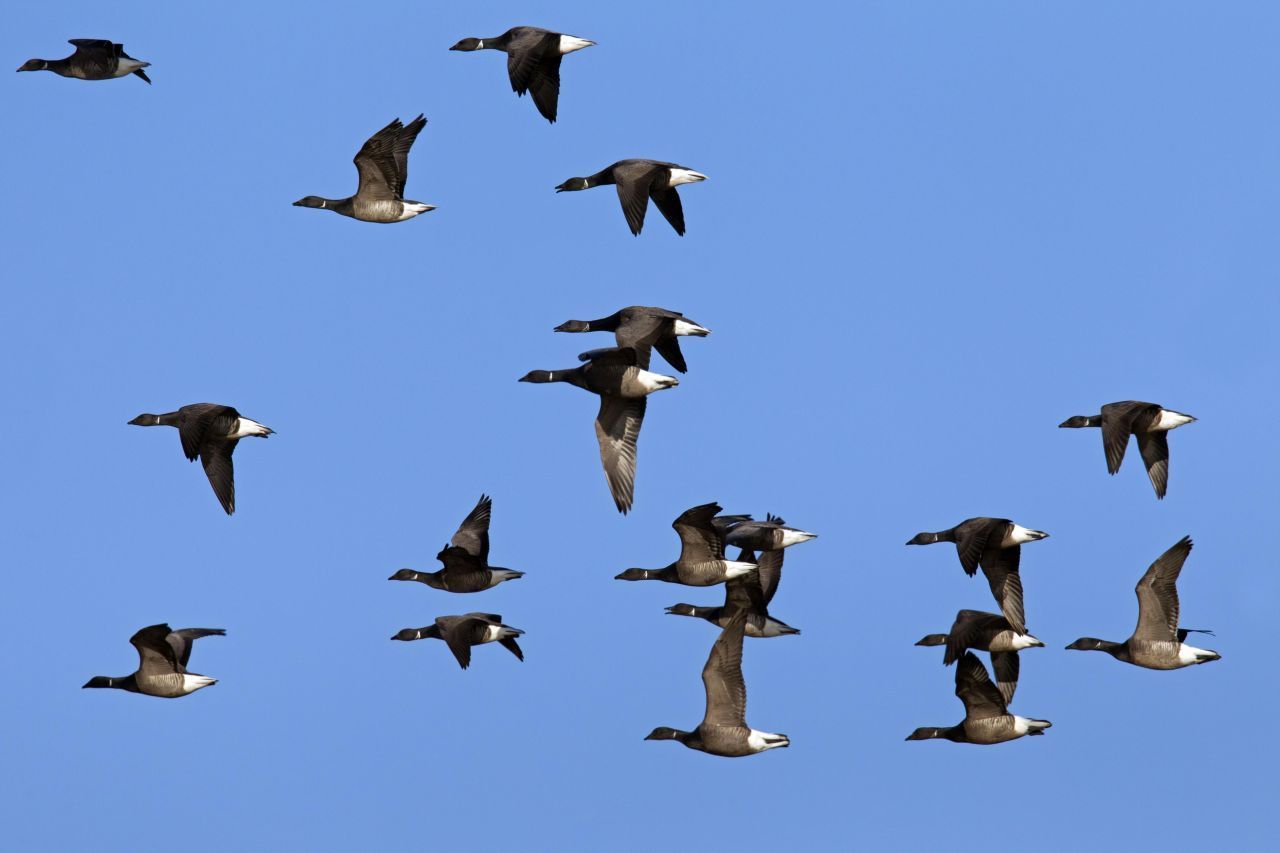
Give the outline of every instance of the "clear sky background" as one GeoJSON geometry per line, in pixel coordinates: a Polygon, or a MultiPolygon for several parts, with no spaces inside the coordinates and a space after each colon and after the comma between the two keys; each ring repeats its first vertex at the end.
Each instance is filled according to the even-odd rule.
{"type": "Polygon", "coordinates": [[[4,75],[4,490],[0,813],[11,849],[385,850],[480,844],[495,850],[723,848],[963,850],[993,841],[1033,849],[1257,849],[1275,840],[1276,570],[1276,223],[1280,11],[1271,3],[646,3],[130,4],[10,2],[0,40],[6,63],[68,55],[68,37],[110,37],[149,62],[152,79],[85,83],[43,74],[4,75]],[[678,553],[672,518],[711,499],[733,512],[778,513],[821,538],[791,550],[773,611],[804,634],[746,644],[749,723],[792,736],[792,748],[732,761],[641,739],[655,725],[692,728],[703,716],[701,669],[716,633],[707,623],[662,615],[673,602],[721,603],[722,591],[613,581],[626,566],[662,567],[678,553]],[[912,646],[965,608],[995,609],[983,580],[964,577],[951,546],[906,549],[907,538],[979,515],[1007,516],[1053,536],[1023,549],[1028,625],[1049,647],[1026,653],[1014,711],[1054,721],[1048,736],[987,748],[902,741],[915,726],[955,724],[963,713],[939,650],[912,646]],[[669,306],[715,331],[684,345],[691,372],[651,401],[640,444],[635,512],[619,516],[604,484],[586,392],[516,383],[531,368],[564,368],[608,337],[552,335],[558,322],[602,316],[630,303],[669,306]],[[1123,641],[1136,621],[1135,582],[1154,558],[1188,532],[1197,542],[1180,583],[1184,625],[1215,630],[1219,664],[1154,673],[1062,647],[1083,634],[1123,641]],[[289,205],[308,193],[342,198],[357,185],[351,157],[374,130],[424,111],[429,120],[412,153],[407,195],[440,208],[409,223],[379,227],[289,205]],[[237,450],[238,515],[228,519],[173,431],[127,427],[130,417],[203,400],[230,404],[279,432],[237,450]],[[1199,416],[1173,435],[1169,498],[1156,501],[1136,451],[1108,478],[1098,432],[1057,430],[1062,419],[1134,397],[1199,416]],[[509,90],[503,55],[447,52],[463,36],[495,36],[514,24],[536,24],[600,43],[565,59],[559,123],[550,126],[509,90]],[[613,189],[555,195],[556,184],[628,156],[673,160],[711,176],[682,190],[689,234],[679,239],[654,210],[640,239],[629,235],[613,189]],[[191,667],[220,683],[178,702],[79,687],[92,675],[133,671],[132,631],[158,621],[228,630],[196,645],[191,667]],[[385,580],[397,567],[436,568],[432,557],[483,491],[494,496],[492,561],[529,574],[490,592],[463,597],[385,580]],[[480,648],[464,673],[440,642],[390,643],[395,630],[470,610],[493,611],[527,632],[523,665],[497,646],[480,648]]]}

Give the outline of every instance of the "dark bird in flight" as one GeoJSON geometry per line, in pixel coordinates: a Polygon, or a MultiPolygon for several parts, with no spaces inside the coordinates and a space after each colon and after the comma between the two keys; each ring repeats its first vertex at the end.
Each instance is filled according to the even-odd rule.
{"type": "Polygon", "coordinates": [[[496,641],[520,660],[524,660],[523,654],[515,638],[522,635],[523,631],[502,624],[502,618],[499,614],[469,613],[464,615],[443,616],[436,618],[434,624],[420,628],[405,628],[390,638],[394,640],[411,641],[428,638],[444,640],[462,668],[468,669],[471,658],[471,647],[496,641]]]}
{"type": "MultiPolygon", "coordinates": [[[[613,331],[617,347],[631,347],[636,349],[639,367],[649,369],[652,349],[656,349],[671,366],[681,373],[687,372],[687,367],[679,345],[679,336],[707,336],[710,331],[679,313],[656,307],[631,306],[622,309],[607,317],[595,320],[569,320],[554,328],[555,332],[577,333],[599,331],[613,331]]],[[[586,360],[592,355],[588,352],[581,355],[580,359],[586,360]]]]}
{"type": "Polygon", "coordinates": [[[569,178],[556,188],[556,192],[579,191],[606,185],[616,185],[622,209],[632,234],[639,235],[642,230],[649,200],[659,209],[678,235],[683,236],[686,231],[681,201],[676,189],[679,185],[704,181],[708,177],[689,168],[672,163],[642,159],[626,159],[618,162],[590,176],[569,178]]]}
{"type": "Polygon", "coordinates": [[[724,538],[731,526],[747,516],[717,516],[721,511],[721,506],[713,502],[686,510],[672,524],[681,541],[681,553],[676,561],[661,569],[628,568],[614,579],[630,581],[654,580],[693,586],[710,586],[758,572],[755,562],[735,561],[727,559],[724,549],[724,538]]]}
{"type": "Polygon", "coordinates": [[[86,688],[113,688],[163,698],[177,698],[216,683],[216,679],[190,672],[186,669],[194,641],[202,637],[226,635],[224,629],[189,628],[173,630],[165,623],[142,628],[129,639],[138,652],[140,663],[135,673],[122,677],[95,676],[82,686],[86,688]]]}
{"type": "Polygon", "coordinates": [[[1196,421],[1195,417],[1163,408],[1156,404],[1137,401],[1124,401],[1102,405],[1100,415],[1088,416],[1074,416],[1059,424],[1060,428],[1100,427],[1108,471],[1112,476],[1119,471],[1125,455],[1130,435],[1136,436],[1139,450],[1158,499],[1164,499],[1167,490],[1169,457],[1168,432],[1178,427],[1196,421]]]}
{"type": "Polygon", "coordinates": [[[433,588],[458,593],[470,593],[489,589],[503,582],[523,577],[524,572],[488,566],[489,532],[492,501],[487,495],[483,496],[461,524],[451,541],[437,556],[445,567],[435,572],[419,572],[406,568],[399,569],[389,580],[421,582],[433,588]]]}
{"type": "Polygon", "coordinates": [[[959,743],[995,744],[1027,736],[1043,735],[1044,731],[1052,725],[1049,721],[1031,719],[1008,713],[1006,700],[990,679],[984,666],[972,652],[966,652],[960,661],[955,674],[955,694],[964,704],[966,713],[963,722],[947,728],[929,727],[917,728],[906,740],[944,739],[959,743]]]}
{"type": "Polygon", "coordinates": [[[151,84],[150,79],[144,71],[151,63],[135,59],[124,51],[123,45],[100,39],[72,39],[68,42],[77,48],[71,56],[56,60],[30,59],[17,69],[18,72],[47,70],[64,77],[86,80],[104,80],[122,77],[132,74],[151,84]]]}
{"type": "Polygon", "coordinates": [[[266,437],[274,433],[272,429],[242,416],[233,407],[209,403],[185,405],[175,412],[163,414],[142,414],[129,421],[130,425],[147,426],[167,425],[178,428],[183,451],[189,461],[200,458],[207,477],[219,501],[229,516],[235,512],[235,493],[232,455],[240,439],[246,437],[266,437]]]}
{"type": "Polygon", "coordinates": [[[499,50],[508,54],[508,71],[512,88],[521,97],[529,92],[539,113],[551,123],[556,122],[560,81],[560,66],[563,55],[594,45],[595,42],[534,27],[521,26],[512,28],[497,38],[463,38],[449,49],[455,51],[499,50]]]}
{"type": "Polygon", "coordinates": [[[948,666],[961,658],[968,649],[989,651],[996,678],[997,686],[1006,703],[1011,702],[1016,690],[1020,668],[1019,651],[1034,647],[1043,647],[1044,643],[1033,636],[1014,631],[1006,618],[995,614],[971,610],[960,610],[948,634],[930,634],[917,642],[916,646],[932,646],[945,645],[943,664],[948,666]]]}

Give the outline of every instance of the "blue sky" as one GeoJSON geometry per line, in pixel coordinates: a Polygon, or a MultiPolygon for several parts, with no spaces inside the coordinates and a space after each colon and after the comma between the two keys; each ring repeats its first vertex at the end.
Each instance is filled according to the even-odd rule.
{"type": "Polygon", "coordinates": [[[151,77],[92,84],[12,71],[4,80],[6,433],[3,558],[5,833],[14,849],[133,849],[180,840],[185,849],[398,849],[479,841],[497,849],[651,849],[657,845],[961,850],[997,836],[1040,850],[1263,847],[1276,790],[1274,621],[1280,578],[1270,540],[1275,525],[1276,201],[1280,128],[1272,109],[1280,12],[1270,3],[1050,3],[647,4],[645,13],[598,3],[339,4],[50,4],[14,0],[0,38],[7,63],[66,55],[68,37],[110,37],[152,64],[151,77]],[[669,522],[683,509],[712,499],[732,512],[777,513],[822,537],[791,551],[773,611],[804,634],[746,645],[749,723],[792,736],[791,749],[728,761],[641,739],[654,725],[695,726],[704,711],[700,675],[715,629],[661,612],[673,602],[720,603],[720,591],[613,581],[622,567],[666,565],[678,546],[669,522]],[[939,652],[911,645],[967,607],[994,609],[983,581],[965,578],[949,548],[905,549],[908,537],[978,515],[1008,516],[1053,535],[1023,552],[1028,624],[1049,646],[1026,654],[1014,710],[1055,722],[1047,736],[989,748],[902,741],[915,726],[954,724],[963,714],[939,652]],[[632,304],[679,309],[715,332],[684,346],[691,372],[651,402],[640,445],[635,512],[617,515],[600,472],[588,394],[515,382],[529,369],[566,367],[606,337],[552,335],[552,326],[632,304]],[[1133,584],[1153,559],[1187,532],[1197,543],[1180,583],[1184,624],[1216,629],[1220,664],[1153,673],[1061,648],[1081,634],[1124,640],[1137,618],[1133,584]],[[405,225],[373,226],[289,205],[306,193],[340,197],[355,189],[354,151],[380,126],[424,112],[430,121],[413,150],[407,195],[440,208],[405,225]],[[228,403],[279,432],[237,451],[238,514],[228,519],[171,432],[125,426],[134,415],[204,400],[228,403]],[[1097,433],[1056,430],[1063,418],[1129,397],[1155,401],[1201,418],[1173,435],[1169,499],[1157,503],[1135,453],[1108,478],[1097,433]],[[559,122],[552,127],[509,91],[502,55],[448,53],[453,42],[527,22],[599,42],[565,60],[559,122]],[[78,688],[89,676],[132,671],[131,632],[157,621],[228,629],[197,645],[191,667],[221,682],[179,702],[78,688]],[[631,238],[612,190],[555,195],[554,185],[633,156],[675,160],[711,177],[681,191],[689,232],[682,240],[652,211],[644,235],[631,238]],[[385,580],[399,566],[424,569],[482,491],[495,496],[492,561],[529,574],[488,593],[463,597],[385,580]],[[462,673],[441,643],[392,644],[394,630],[478,608],[525,629],[526,663],[487,646],[462,673]]]}

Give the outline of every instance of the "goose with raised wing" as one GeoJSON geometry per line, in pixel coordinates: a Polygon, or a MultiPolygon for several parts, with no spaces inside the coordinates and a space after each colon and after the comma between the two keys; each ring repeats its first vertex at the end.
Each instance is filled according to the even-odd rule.
{"type": "Polygon", "coordinates": [[[307,196],[292,205],[327,210],[362,221],[383,224],[401,222],[435,209],[435,206],[403,198],[408,172],[408,156],[415,139],[427,122],[421,114],[406,125],[397,118],[367,140],[353,159],[360,179],[355,195],[341,199],[307,196]]]}
{"type": "MultiPolygon", "coordinates": [[[[673,368],[682,373],[687,372],[687,366],[679,345],[679,338],[685,336],[706,336],[711,332],[680,313],[661,308],[642,306],[629,306],[606,317],[594,320],[569,320],[555,327],[554,332],[578,333],[600,331],[610,331],[614,333],[617,346],[635,348],[639,366],[648,370],[652,349],[656,349],[673,368]]],[[[592,352],[581,354],[580,359],[588,360],[592,352]]]]}
{"type": "Polygon", "coordinates": [[[681,541],[681,552],[677,560],[660,569],[629,568],[617,575],[615,579],[629,581],[655,580],[692,586],[710,586],[758,572],[756,563],[727,559],[724,549],[724,538],[728,529],[741,517],[716,517],[721,511],[721,506],[713,502],[686,510],[672,524],[681,541]]]}
{"type": "Polygon", "coordinates": [[[1031,635],[1014,631],[1008,620],[997,614],[971,610],[961,610],[957,614],[949,632],[945,634],[930,634],[918,641],[917,646],[945,646],[943,662],[947,667],[958,660],[971,648],[989,652],[998,688],[1006,703],[1012,701],[1018,682],[1020,666],[1019,652],[1028,648],[1043,647],[1044,643],[1031,635]]]}
{"type": "Polygon", "coordinates": [[[187,405],[174,412],[159,414],[144,413],[129,421],[130,425],[147,426],[172,426],[177,428],[184,454],[189,461],[200,458],[207,477],[218,500],[228,515],[235,513],[235,489],[232,456],[240,439],[247,437],[265,438],[274,433],[272,429],[240,415],[235,408],[220,404],[201,403],[187,405]]]}
{"type": "Polygon", "coordinates": [[[980,566],[988,581],[992,594],[1012,628],[1019,633],[1026,633],[1022,586],[1019,572],[1021,544],[1049,537],[1048,533],[1023,527],[1007,519],[983,517],[969,519],[950,529],[938,532],[921,532],[908,541],[906,545],[926,545],[941,542],[955,543],[962,568],[972,578],[980,566]]]}
{"type": "Polygon", "coordinates": [[[647,395],[679,385],[679,379],[651,372],[639,366],[638,353],[631,346],[592,351],[586,363],[572,369],[555,371],[539,370],[530,371],[518,381],[534,383],[565,382],[595,394],[601,399],[595,425],[601,459],[611,494],[619,511],[626,514],[633,504],[637,457],[637,440],[647,407],[647,395]]]}
{"type": "Polygon", "coordinates": [[[1120,643],[1088,637],[1080,638],[1065,648],[1069,650],[1102,651],[1123,662],[1150,669],[1169,670],[1221,660],[1221,656],[1215,651],[1197,648],[1184,642],[1190,633],[1213,633],[1204,629],[1179,628],[1180,603],[1176,585],[1184,564],[1193,547],[1192,539],[1188,536],[1180,540],[1152,563],[1135,587],[1139,608],[1138,623],[1131,637],[1120,643]]]}
{"type": "Polygon", "coordinates": [[[61,76],[76,79],[95,81],[119,78],[133,74],[150,85],[151,81],[144,70],[152,63],[135,59],[126,53],[122,44],[102,39],[72,39],[68,42],[77,49],[68,57],[53,60],[37,59],[28,60],[16,71],[49,71],[61,76]]]}
{"type": "Polygon", "coordinates": [[[706,696],[705,714],[701,723],[691,732],[668,727],[656,727],[644,740],[676,740],[688,748],[724,757],[741,757],[790,745],[790,739],[785,735],[754,730],[745,722],[746,688],[741,667],[746,613],[738,613],[731,619],[714,644],[702,674],[706,696]]]}
{"type": "Polygon", "coordinates": [[[524,572],[489,565],[489,530],[492,508],[492,499],[483,494],[479,501],[464,520],[452,538],[451,543],[436,556],[445,567],[435,572],[419,572],[404,567],[388,578],[395,581],[416,581],[436,589],[458,593],[473,593],[489,589],[503,582],[524,577],[524,572]]]}
{"type": "Polygon", "coordinates": [[[685,235],[685,223],[681,200],[675,188],[683,184],[705,181],[707,176],[692,169],[674,163],[644,159],[628,159],[617,162],[591,176],[570,178],[556,187],[556,192],[580,191],[600,186],[615,185],[623,212],[632,234],[639,235],[642,231],[649,200],[653,202],[679,236],[685,235]]]}
{"type": "Polygon", "coordinates": [[[433,638],[445,641],[462,669],[467,669],[471,662],[471,647],[496,641],[523,662],[524,658],[522,651],[515,638],[522,635],[524,631],[503,624],[501,614],[469,613],[468,614],[437,617],[432,625],[419,628],[408,628],[400,630],[390,639],[408,642],[422,639],[433,638]]]}
{"type": "Polygon", "coordinates": [[[552,124],[557,119],[561,61],[564,55],[596,44],[592,41],[532,26],[517,26],[494,38],[464,38],[452,46],[449,50],[468,52],[495,49],[508,55],[508,74],[513,91],[520,97],[529,93],[539,113],[552,124]]]}
{"type": "Polygon", "coordinates": [[[984,666],[972,652],[966,652],[960,660],[955,673],[955,693],[965,706],[965,719],[960,723],[950,727],[918,727],[906,740],[946,739],[953,742],[985,745],[1001,743],[1025,736],[1042,735],[1052,724],[1048,721],[1028,718],[1009,713],[1006,699],[992,682],[984,666]]]}
{"type": "Polygon", "coordinates": [[[123,677],[94,676],[82,688],[113,688],[161,698],[179,698],[216,683],[216,679],[189,672],[187,667],[195,640],[206,636],[225,636],[225,629],[186,628],[174,630],[164,623],[141,628],[129,640],[139,654],[139,668],[133,673],[123,677]]]}
{"type": "Polygon", "coordinates": [[[1123,401],[1102,405],[1100,415],[1070,417],[1059,425],[1060,429],[1100,427],[1108,472],[1113,475],[1119,471],[1125,455],[1130,435],[1135,437],[1152,485],[1158,499],[1163,499],[1167,493],[1169,459],[1168,432],[1198,419],[1192,416],[1164,408],[1157,404],[1138,401],[1123,401]]]}

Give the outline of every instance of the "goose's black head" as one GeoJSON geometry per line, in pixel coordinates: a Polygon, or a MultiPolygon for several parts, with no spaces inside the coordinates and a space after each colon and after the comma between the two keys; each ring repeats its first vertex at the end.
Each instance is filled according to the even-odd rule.
{"type": "Polygon", "coordinates": [[[298,206],[323,209],[327,207],[328,200],[320,197],[312,196],[307,196],[292,203],[292,206],[298,206]]]}
{"type": "Polygon", "coordinates": [[[47,61],[40,59],[30,59],[17,69],[17,72],[45,70],[47,66],[47,61]]]}
{"type": "Polygon", "coordinates": [[[1090,417],[1084,416],[1072,416],[1060,424],[1058,428],[1084,428],[1092,425],[1090,417]]]}
{"type": "Polygon", "coordinates": [[[464,38],[450,48],[451,51],[474,51],[482,49],[482,40],[477,38],[464,38]]]}
{"type": "Polygon", "coordinates": [[[924,545],[933,544],[937,542],[936,534],[928,532],[920,532],[904,544],[909,545],[924,545]]]}
{"type": "Polygon", "coordinates": [[[649,570],[641,568],[629,568],[615,576],[615,580],[638,581],[651,579],[653,573],[649,570]]]}
{"type": "Polygon", "coordinates": [[[1076,640],[1065,648],[1068,650],[1103,650],[1104,647],[1111,644],[1095,638],[1085,637],[1076,640]]]}
{"type": "Polygon", "coordinates": [[[407,641],[414,641],[420,639],[420,629],[406,628],[400,630],[389,639],[409,642],[407,641]]]}
{"type": "Polygon", "coordinates": [[[159,417],[154,414],[145,413],[139,415],[127,423],[130,425],[151,426],[159,424],[159,417]]]}
{"type": "Polygon", "coordinates": [[[89,688],[109,688],[113,686],[111,678],[102,676],[94,676],[86,683],[82,685],[82,689],[89,688]]]}
{"type": "Polygon", "coordinates": [[[682,741],[687,737],[688,733],[668,727],[657,727],[648,735],[643,740],[678,740],[682,741]]]}
{"type": "Polygon", "coordinates": [[[401,581],[412,581],[417,579],[417,572],[407,568],[402,568],[389,577],[388,580],[401,581]]]}
{"type": "Polygon", "coordinates": [[[591,332],[590,323],[586,321],[574,320],[569,320],[555,327],[553,331],[570,333],[585,332],[591,332]]]}
{"type": "Polygon", "coordinates": [[[581,191],[589,188],[589,183],[587,179],[582,177],[573,177],[565,181],[555,188],[557,193],[567,191],[581,191]]]}

